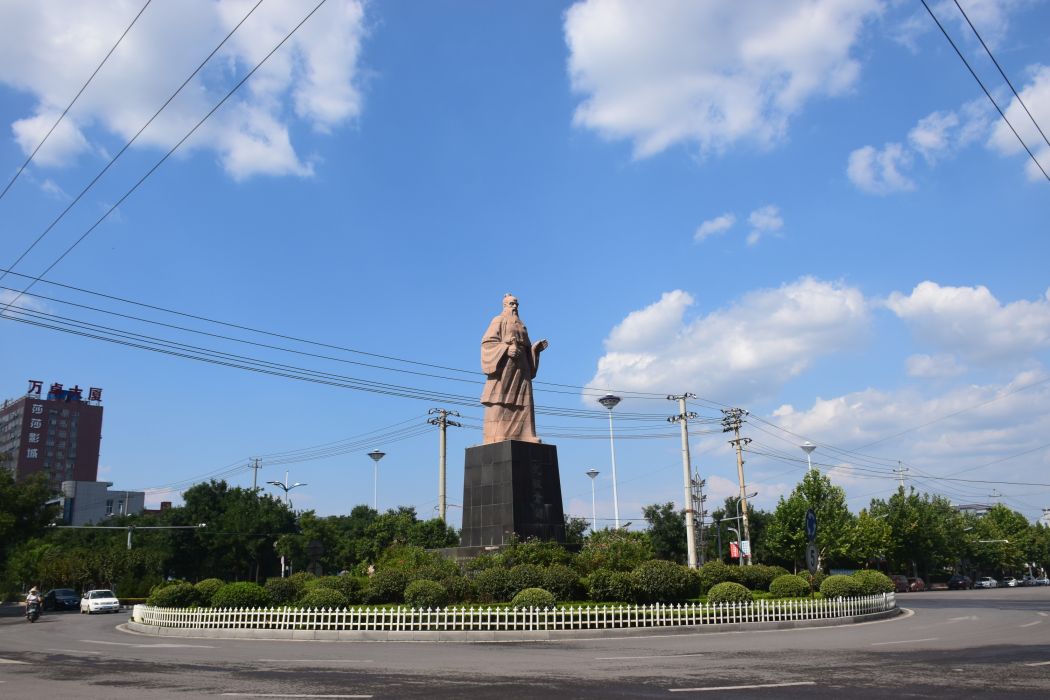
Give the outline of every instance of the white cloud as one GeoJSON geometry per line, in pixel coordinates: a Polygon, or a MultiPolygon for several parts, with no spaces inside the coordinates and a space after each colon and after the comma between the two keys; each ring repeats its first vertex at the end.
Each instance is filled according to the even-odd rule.
{"type": "Polygon", "coordinates": [[[850,154],[847,170],[848,178],[861,190],[874,194],[888,194],[893,192],[913,190],[916,185],[900,171],[909,168],[912,161],[910,153],[899,143],[887,143],[881,151],[869,145],[855,150],[850,154]]]}
{"type": "Polygon", "coordinates": [[[878,0],[811,0],[807,2],[757,0],[747,3],[712,3],[675,0],[653,4],[619,0],[587,0],[575,4],[566,12],[564,30],[569,50],[568,70],[574,90],[584,97],[575,114],[575,123],[613,139],[631,139],[637,157],[648,157],[678,143],[696,143],[702,152],[719,151],[744,140],[766,148],[784,139],[790,119],[812,98],[840,95],[854,86],[861,64],[850,55],[866,21],[882,9],[878,0]]]}
{"type": "Polygon", "coordinates": [[[747,243],[752,246],[758,243],[762,236],[768,233],[775,233],[781,229],[784,224],[777,207],[772,205],[767,205],[754,211],[750,214],[748,219],[751,229],[747,237],[747,243]]]}
{"type": "Polygon", "coordinates": [[[694,240],[699,242],[711,236],[724,232],[733,226],[736,220],[735,215],[727,213],[712,219],[705,221],[699,226],[694,235],[694,240]]]}
{"type": "MultiPolygon", "coordinates": [[[[1050,149],[1016,97],[1010,103],[1005,112],[1010,122],[1029,146],[1045,171],[1050,172],[1050,149]]],[[[1030,112],[1034,115],[1050,115],[1050,66],[1034,66],[1029,70],[1031,81],[1020,90],[1021,97],[1030,112]]],[[[1045,176],[1027,154],[1008,125],[1000,119],[995,123],[988,141],[989,148],[1003,155],[1024,155],[1026,172],[1031,180],[1045,180],[1045,176]]],[[[1044,134],[1047,128],[1044,123],[1044,134]]]]}
{"type": "Polygon", "coordinates": [[[960,364],[953,354],[941,354],[934,356],[926,354],[916,354],[907,358],[906,365],[908,375],[919,378],[950,378],[965,373],[966,369],[960,364]]]}
{"type": "MultiPolygon", "coordinates": [[[[257,174],[309,175],[311,170],[291,145],[290,130],[300,121],[323,133],[359,115],[361,108],[358,61],[365,31],[362,0],[329,0],[182,148],[215,150],[227,172],[238,179],[257,174]]],[[[255,3],[244,0],[187,0],[177,3],[154,3],[150,5],[35,159],[38,166],[68,165],[78,155],[131,137],[255,3]]],[[[58,0],[45,3],[4,3],[0,8],[0,82],[36,98],[35,113],[16,120],[12,127],[22,151],[29,153],[142,5],[133,1],[58,0]]],[[[264,2],[209,64],[139,138],[138,145],[167,150],[306,14],[307,7],[296,2],[264,2]]]]}
{"type": "Polygon", "coordinates": [[[938,348],[965,356],[975,362],[992,363],[1008,358],[1026,357],[1050,347],[1050,290],[1044,298],[1033,301],[1021,300],[1003,305],[986,287],[943,287],[931,281],[925,281],[915,287],[908,296],[895,291],[886,301],[886,306],[909,325],[918,338],[938,348]]]}
{"type": "Polygon", "coordinates": [[[920,120],[916,126],[908,133],[908,143],[929,162],[933,162],[951,146],[950,136],[951,131],[959,125],[959,117],[953,112],[935,112],[920,120]]]}
{"type": "Polygon", "coordinates": [[[816,358],[853,346],[869,325],[868,307],[860,291],[840,284],[807,278],[773,289],[764,289],[749,293],[734,304],[689,321],[684,314],[695,302],[691,295],[681,290],[665,293],[658,302],[628,315],[605,340],[606,351],[589,386],[599,388],[615,387],[634,391],[681,391],[683,387],[709,397],[730,399],[740,402],[774,394],[785,382],[806,370],[816,358]]]}

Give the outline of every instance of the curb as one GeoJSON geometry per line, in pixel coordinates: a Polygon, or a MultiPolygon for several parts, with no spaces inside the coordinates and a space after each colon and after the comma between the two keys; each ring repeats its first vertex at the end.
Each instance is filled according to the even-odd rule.
{"type": "Polygon", "coordinates": [[[888,611],[847,617],[788,621],[712,624],[672,627],[653,627],[569,630],[501,631],[367,631],[345,630],[289,630],[226,628],[178,628],[147,625],[130,620],[120,629],[141,635],[185,638],[316,641],[375,642],[445,642],[468,643],[497,642],[525,642],[650,637],[833,627],[890,619],[902,614],[900,607],[888,611]]]}

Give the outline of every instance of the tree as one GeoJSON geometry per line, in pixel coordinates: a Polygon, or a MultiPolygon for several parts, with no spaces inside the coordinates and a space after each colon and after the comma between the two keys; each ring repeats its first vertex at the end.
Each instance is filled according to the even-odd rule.
{"type": "Polygon", "coordinates": [[[16,483],[12,473],[0,464],[0,572],[5,571],[9,557],[32,538],[42,536],[48,526],[57,515],[57,508],[45,505],[49,492],[46,480],[42,474],[34,474],[16,483]]]}
{"type": "Polygon", "coordinates": [[[784,563],[790,563],[797,571],[804,563],[808,541],[805,529],[806,511],[812,507],[816,515],[817,523],[816,543],[822,568],[825,562],[836,563],[850,561],[850,538],[854,517],[846,506],[844,489],[831,484],[830,479],[816,471],[811,471],[806,474],[787,499],[781,497],[769,524],[766,536],[766,544],[772,556],[784,563]]]}
{"type": "Polygon", "coordinates": [[[866,510],[862,510],[854,522],[849,535],[849,553],[855,563],[867,568],[870,564],[884,561],[892,546],[892,529],[883,517],[874,517],[866,510]]]}
{"type": "Polygon", "coordinates": [[[870,511],[873,516],[884,518],[891,529],[891,539],[887,559],[895,571],[908,573],[928,579],[930,572],[954,567],[964,553],[964,527],[962,517],[945,497],[917,493],[912,488],[907,495],[902,487],[886,501],[876,499],[871,502],[870,511]]]}
{"type": "Polygon", "coordinates": [[[675,510],[672,501],[662,504],[654,504],[643,507],[643,517],[649,522],[648,534],[657,558],[682,563],[686,562],[687,548],[686,530],[684,519],[684,512],[675,510]]]}

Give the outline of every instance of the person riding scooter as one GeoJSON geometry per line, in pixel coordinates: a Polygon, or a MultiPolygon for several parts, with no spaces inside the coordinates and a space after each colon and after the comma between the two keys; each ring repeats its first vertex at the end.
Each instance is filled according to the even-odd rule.
{"type": "Polygon", "coordinates": [[[35,622],[39,617],[43,601],[37,588],[33,587],[29,592],[26,599],[26,618],[31,622],[35,622]]]}

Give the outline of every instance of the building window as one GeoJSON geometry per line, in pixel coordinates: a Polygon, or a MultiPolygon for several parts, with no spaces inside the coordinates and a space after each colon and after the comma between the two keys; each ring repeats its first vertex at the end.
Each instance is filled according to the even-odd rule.
{"type": "Polygon", "coordinates": [[[106,504],[106,515],[113,515],[113,499],[107,499],[106,504]]]}

